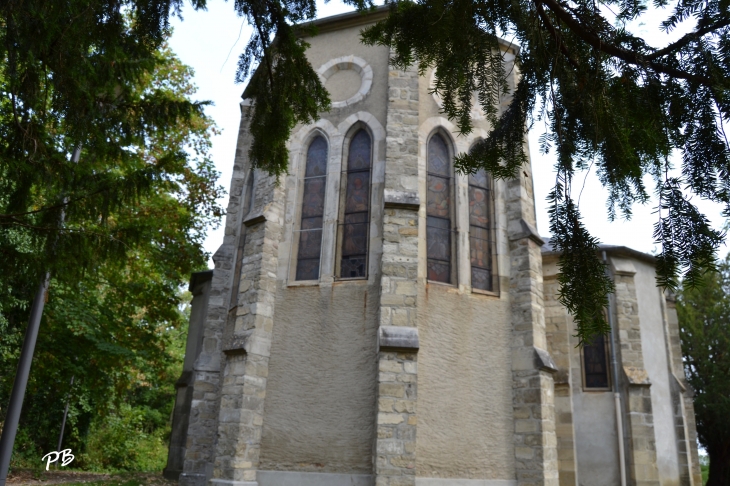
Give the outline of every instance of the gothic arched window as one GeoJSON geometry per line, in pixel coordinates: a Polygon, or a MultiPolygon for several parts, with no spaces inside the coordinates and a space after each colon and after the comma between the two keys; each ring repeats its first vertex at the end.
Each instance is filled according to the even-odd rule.
{"type": "Polygon", "coordinates": [[[371,138],[366,130],[360,129],[351,139],[349,146],[346,171],[344,179],[344,192],[341,242],[340,278],[363,278],[367,276],[367,265],[370,212],[371,158],[371,138]]]}
{"type": "Polygon", "coordinates": [[[469,218],[469,237],[472,289],[493,291],[493,263],[492,240],[493,217],[490,178],[484,169],[468,176],[469,218]]]}
{"type": "Polygon", "coordinates": [[[452,193],[452,168],[450,152],[446,142],[440,134],[434,134],[428,142],[427,195],[427,218],[426,225],[427,247],[427,276],[429,280],[447,283],[454,283],[453,266],[454,242],[452,237],[454,205],[454,201],[452,193]]]}
{"type": "Polygon", "coordinates": [[[303,185],[303,191],[296,271],[296,280],[319,280],[323,222],[327,169],[328,148],[326,140],[320,135],[313,140],[308,148],[303,185]]]}

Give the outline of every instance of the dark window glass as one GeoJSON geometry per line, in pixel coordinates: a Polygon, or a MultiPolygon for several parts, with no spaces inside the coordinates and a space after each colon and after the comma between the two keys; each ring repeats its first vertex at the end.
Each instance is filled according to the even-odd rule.
{"type": "Polygon", "coordinates": [[[319,278],[323,220],[326,183],[327,153],[327,143],[323,137],[319,136],[313,140],[308,149],[303,187],[302,212],[301,224],[299,234],[299,240],[296,275],[296,280],[315,280],[319,278]]]}
{"type": "Polygon", "coordinates": [[[367,276],[368,233],[370,216],[371,142],[369,134],[364,130],[359,130],[351,140],[348,154],[345,183],[344,215],[343,219],[340,273],[340,278],[362,278],[367,276]]]}
{"type": "Polygon", "coordinates": [[[427,240],[427,275],[429,280],[451,283],[452,247],[452,205],[451,162],[447,145],[442,136],[436,134],[430,140],[428,146],[427,201],[427,226],[426,230],[427,240]]]}
{"type": "Polygon", "coordinates": [[[605,339],[604,335],[596,335],[590,344],[583,345],[583,360],[585,380],[585,388],[609,388],[608,358],[605,339]]]}
{"type": "Polygon", "coordinates": [[[485,170],[481,170],[469,176],[469,185],[468,189],[469,201],[469,233],[472,288],[483,290],[493,290],[492,273],[492,245],[490,228],[492,223],[490,188],[489,177],[485,170]]]}

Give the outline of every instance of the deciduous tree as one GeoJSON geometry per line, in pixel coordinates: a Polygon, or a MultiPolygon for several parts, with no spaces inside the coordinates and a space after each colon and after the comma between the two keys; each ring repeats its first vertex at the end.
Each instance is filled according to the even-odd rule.
{"type": "MultiPolygon", "coordinates": [[[[191,69],[181,63],[163,43],[153,52],[146,69],[127,80],[125,101],[118,99],[113,109],[130,110],[134,115],[112,115],[136,133],[126,139],[107,125],[106,140],[84,138],[82,155],[77,168],[62,156],[66,119],[55,114],[45,128],[58,126],[57,140],[44,136],[49,145],[41,148],[53,161],[27,151],[25,161],[7,158],[0,162],[7,176],[0,183],[10,190],[0,195],[0,300],[0,375],[8,379],[0,380],[0,424],[4,418],[28,316],[28,307],[38,281],[38,272],[51,265],[53,276],[21,419],[17,453],[26,447],[36,462],[44,454],[55,449],[66,400],[71,404],[65,444],[82,454],[90,421],[119,409],[122,403],[144,411],[143,425],[149,429],[167,425],[174,392],[171,383],[178,378],[184,345],[185,316],[180,311],[180,288],[194,271],[206,268],[207,257],[202,245],[208,227],[217,222],[222,209],[215,203],[221,192],[209,153],[215,124],[190,102],[195,93],[191,69]],[[160,118],[138,116],[156,106],[188,106],[180,113],[160,118]],[[100,154],[97,149],[122,141],[123,145],[100,154]],[[67,213],[59,226],[58,215],[61,208],[67,213]],[[160,102],[138,108],[151,98],[160,102]]],[[[5,116],[12,116],[12,100],[4,99],[5,116]]],[[[109,459],[115,466],[131,463],[109,459]]]]}

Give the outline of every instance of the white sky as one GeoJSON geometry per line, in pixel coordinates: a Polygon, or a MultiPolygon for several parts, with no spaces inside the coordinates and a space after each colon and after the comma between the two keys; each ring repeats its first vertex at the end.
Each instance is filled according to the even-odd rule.
{"type": "MultiPolygon", "coordinates": [[[[233,83],[239,54],[243,51],[252,30],[235,13],[232,2],[209,0],[209,10],[196,12],[188,5],[183,11],[184,21],[173,20],[174,33],[169,43],[181,60],[195,70],[194,82],[199,88],[196,98],[215,102],[206,110],[222,130],[222,134],[213,138],[212,158],[221,174],[219,182],[228,191],[230,182],[240,116],[239,104],[244,86],[233,83]]],[[[655,198],[646,205],[635,205],[631,221],[616,220],[612,223],[607,220],[606,204],[607,194],[593,172],[587,176],[579,173],[574,183],[574,191],[581,186],[585,177],[585,184],[580,200],[580,209],[587,229],[603,243],[628,246],[637,250],[650,253],[659,249],[652,236],[657,217],[654,213],[655,198]]],[[[543,128],[537,124],[529,135],[529,139],[536,199],[538,230],[543,236],[549,236],[546,196],[555,183],[554,154],[543,155],[538,152],[538,140],[543,128]]],[[[665,15],[650,15],[647,23],[637,25],[635,31],[644,36],[651,45],[662,47],[680,33],[667,34],[658,30],[658,24],[665,15]]],[[[719,229],[724,225],[720,206],[695,198],[694,202],[707,214],[714,226],[719,229]]],[[[319,16],[324,17],[353,10],[338,2],[324,3],[318,0],[319,16]]],[[[215,230],[209,230],[205,244],[206,250],[212,254],[223,241],[222,226],[215,230]]],[[[727,246],[720,248],[719,256],[724,257],[728,250],[727,246]]],[[[653,181],[646,179],[647,188],[653,192],[653,181]]],[[[225,209],[228,196],[219,202],[225,209]]]]}

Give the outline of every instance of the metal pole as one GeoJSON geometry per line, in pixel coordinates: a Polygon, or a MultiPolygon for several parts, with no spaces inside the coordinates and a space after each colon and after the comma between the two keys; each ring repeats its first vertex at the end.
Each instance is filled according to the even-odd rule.
{"type": "MultiPolygon", "coordinates": [[[[7,477],[18,424],[28,380],[31,365],[50,280],[50,272],[46,272],[35,295],[21,353],[14,383],[0,441],[0,486],[6,486],[7,477]]],[[[79,144],[73,151],[72,162],[77,163],[80,157],[81,147],[79,144]]],[[[59,220],[59,228],[63,225],[66,212],[62,210],[59,220]]]]}
{"type": "Polygon", "coordinates": [[[14,442],[18,427],[18,423],[22,407],[23,400],[27,384],[34,351],[50,279],[50,273],[47,272],[39,286],[33,302],[28,326],[26,331],[15,380],[13,387],[0,441],[0,486],[5,486],[14,442]]]}
{"type": "MultiPolygon", "coordinates": [[[[61,451],[62,440],[63,438],[66,420],[69,407],[70,397],[66,402],[63,416],[62,425],[60,432],[57,449],[57,451],[61,451]]],[[[74,382],[74,376],[72,376],[70,383],[71,387],[74,382]]]]}
{"type": "MultiPolygon", "coordinates": [[[[618,345],[617,336],[614,329],[615,325],[613,317],[613,299],[609,295],[609,304],[607,308],[608,319],[610,327],[610,335],[611,343],[610,347],[613,375],[614,399],[617,429],[620,475],[621,486],[627,486],[626,471],[623,422],[621,395],[618,381],[619,375],[619,370],[616,351],[618,345]]],[[[606,267],[606,271],[609,276],[606,252],[603,250],[603,262],[606,267]]]]}

